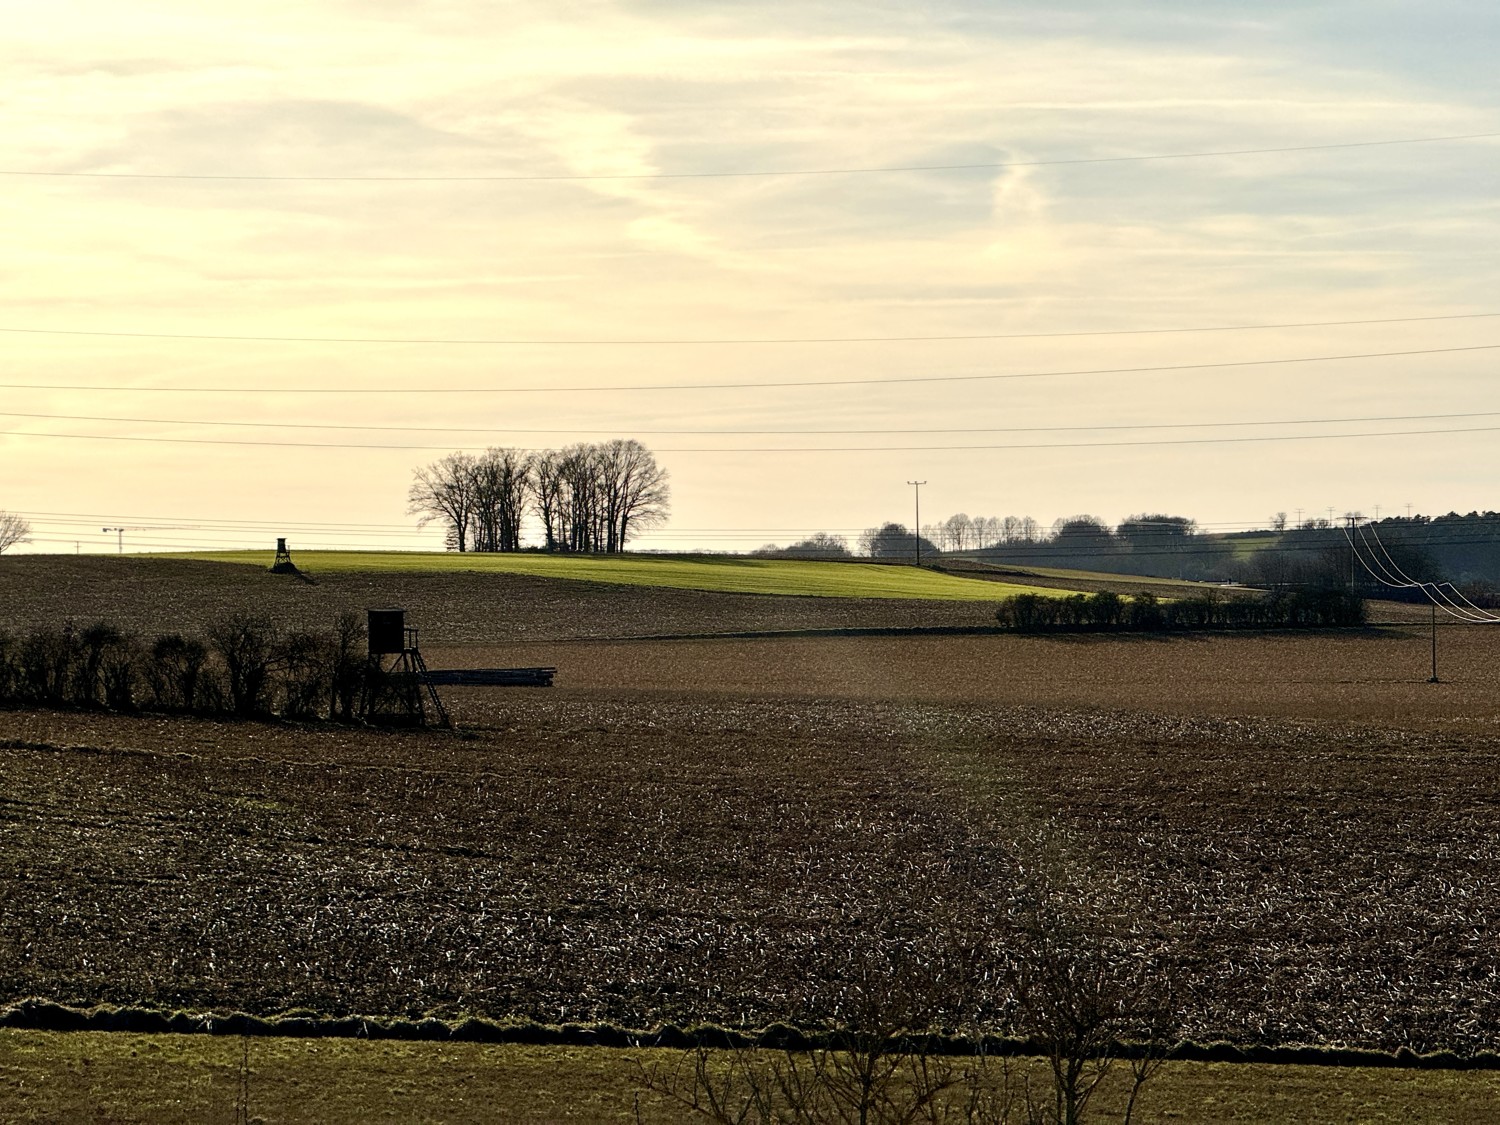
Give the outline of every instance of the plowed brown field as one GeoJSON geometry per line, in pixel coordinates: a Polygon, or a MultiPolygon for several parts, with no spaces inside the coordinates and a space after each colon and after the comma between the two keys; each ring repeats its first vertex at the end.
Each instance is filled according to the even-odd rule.
{"type": "MultiPolygon", "coordinates": [[[[1433,723],[1480,731],[1500,722],[1500,630],[1456,625],[1439,628],[1439,684],[1430,684],[1429,632],[1413,625],[1350,632],[1193,635],[1165,639],[1144,637],[973,635],[775,637],[437,647],[427,653],[432,667],[555,665],[560,687],[589,692],[844,699],[1134,709],[1178,714],[1255,715],[1388,723],[1403,726],[1433,723]]],[[[455,691],[458,707],[480,717],[498,696],[455,691]]]]}
{"type": "MultiPolygon", "coordinates": [[[[1125,640],[955,636],[846,636],[694,641],[485,644],[490,627],[435,628],[420,618],[432,665],[554,662],[558,688],[449,692],[463,735],[69,713],[0,712],[0,1001],[32,994],[59,1000],[228,1009],[501,1016],[649,1023],[833,1019],[817,974],[887,941],[939,949],[955,916],[982,927],[997,969],[1021,951],[1006,911],[1024,867],[1045,856],[1050,878],[1104,893],[1127,910],[1131,943],[1173,942],[1187,961],[1186,1030],[1197,1038],[1475,1049],[1500,1041],[1500,738],[1495,634],[1451,627],[1441,637],[1444,684],[1427,685],[1427,641],[1419,631],[1125,640]]],[[[169,601],[153,577],[134,604],[115,586],[116,610],[159,621],[173,605],[233,604],[265,586],[213,587],[169,601]]],[[[592,593],[572,620],[633,613],[629,627],[652,633],[651,592],[592,593]]],[[[33,615],[86,600],[34,589],[6,571],[33,615]]],[[[676,621],[746,621],[733,598],[716,610],[695,601],[676,621]]],[[[802,623],[793,607],[770,607],[761,618],[802,623]]]]}

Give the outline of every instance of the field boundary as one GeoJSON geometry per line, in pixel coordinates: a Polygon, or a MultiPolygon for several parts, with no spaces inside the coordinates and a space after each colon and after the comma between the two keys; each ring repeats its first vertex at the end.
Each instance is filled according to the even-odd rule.
{"type": "Polygon", "coordinates": [[[557,641],[504,641],[492,645],[456,644],[437,646],[444,648],[496,647],[715,640],[791,639],[808,638],[946,636],[1001,636],[1043,640],[1081,638],[1141,642],[1228,636],[1252,637],[1257,636],[1280,637],[1360,636],[1387,640],[1390,630],[1419,628],[1411,622],[1369,622],[1361,625],[1289,627],[1259,626],[1186,628],[1156,631],[1113,630],[1089,626],[1061,626],[1046,630],[1030,631],[999,625],[897,626],[843,627],[694,632],[616,636],[576,636],[557,641]]]}
{"type": "MultiPolygon", "coordinates": [[[[33,996],[0,1011],[0,1029],[57,1032],[87,1032],[459,1042],[605,1048],[836,1050],[846,1045],[839,1030],[804,1030],[781,1023],[748,1031],[707,1024],[686,1028],[669,1025],[649,1030],[629,1029],[606,1023],[549,1025],[531,1021],[498,1021],[472,1017],[456,1021],[353,1016],[325,1017],[294,1012],[268,1018],[237,1011],[229,1015],[108,1006],[77,1008],[33,996]]],[[[1420,1055],[1404,1047],[1395,1052],[1331,1046],[1301,1045],[1242,1045],[1225,1041],[1202,1043],[1182,1041],[1168,1051],[1165,1058],[1176,1061],[1467,1071],[1500,1070],[1500,1052],[1461,1055],[1447,1050],[1420,1055]]],[[[1047,1053],[1040,1043],[1026,1039],[996,1036],[973,1037],[930,1034],[905,1036],[893,1041],[894,1048],[917,1053],[953,1056],[1035,1057],[1047,1053]]],[[[1111,1057],[1142,1058],[1150,1048],[1140,1044],[1116,1043],[1109,1048],[1111,1057]]]]}

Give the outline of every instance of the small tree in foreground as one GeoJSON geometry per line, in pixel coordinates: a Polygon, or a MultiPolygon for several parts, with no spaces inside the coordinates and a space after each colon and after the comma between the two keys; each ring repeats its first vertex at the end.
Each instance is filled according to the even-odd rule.
{"type": "Polygon", "coordinates": [[[782,1046],[752,1046],[733,1039],[717,1049],[706,1044],[684,1054],[675,1067],[641,1066],[641,1087],[719,1125],[787,1122],[808,1123],[837,1122],[849,1125],[1005,1121],[1010,1111],[994,1099],[1008,1098],[1009,1082],[990,1082],[982,1056],[950,1056],[937,1051],[928,1030],[946,1013],[962,1007],[973,975],[973,948],[924,948],[896,934],[880,934],[877,926],[847,947],[810,952],[801,1004],[815,1020],[820,1012],[838,1020],[816,1046],[803,1034],[783,1027],[782,1046]]]}
{"type": "Polygon", "coordinates": [[[1131,951],[1104,928],[1080,924],[1056,891],[1024,904],[1018,926],[1026,946],[1009,974],[1008,984],[1016,1006],[1017,1030],[1042,1050],[1052,1076],[1051,1097],[1037,1102],[1026,1089],[1027,1120],[1053,1125],[1079,1125],[1095,1092],[1122,1057],[1129,1067],[1132,1081],[1122,1121],[1130,1125],[1142,1087],[1158,1071],[1175,1039],[1177,1004],[1174,970],[1164,953],[1145,956],[1131,951]],[[1121,1048],[1126,1042],[1134,1046],[1127,1057],[1121,1048]]]}
{"type": "Polygon", "coordinates": [[[671,1066],[641,1066],[641,1088],[719,1125],[792,1122],[858,1125],[960,1122],[970,1125],[1081,1125],[1099,1086],[1116,1068],[1129,1068],[1129,1087],[1119,1119],[1130,1125],[1143,1087],[1156,1074],[1176,1040],[1178,1007],[1176,958],[1164,940],[1142,953],[1139,919],[1112,904],[1118,888],[1081,886],[1041,874],[1041,862],[1024,857],[1020,883],[1005,905],[959,904],[946,924],[917,935],[873,925],[841,947],[811,949],[799,969],[803,1026],[835,1021],[827,1031],[802,1032],[781,1026],[750,1036],[719,1032],[671,1066]],[[980,1029],[990,1021],[1003,1022],[1012,1037],[1007,1050],[1025,1050],[1034,1061],[996,1058],[980,1029]],[[967,1042],[934,1034],[931,1029],[958,1024],[981,1034],[967,1042]]]}

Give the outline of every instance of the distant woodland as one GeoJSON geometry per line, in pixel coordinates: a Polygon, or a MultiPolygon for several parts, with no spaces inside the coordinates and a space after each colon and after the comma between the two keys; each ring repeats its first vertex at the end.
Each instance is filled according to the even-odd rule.
{"type": "Polygon", "coordinates": [[[1394,569],[1416,581],[1450,581],[1479,592],[1500,592],[1500,512],[1472,512],[1467,515],[1389,517],[1363,524],[1359,555],[1351,551],[1347,526],[1342,520],[1315,519],[1290,527],[1280,514],[1262,529],[1230,533],[1204,532],[1191,517],[1161,514],[1136,514],[1114,526],[1087,514],[1059,520],[1046,529],[1029,517],[971,517],[962,513],[922,527],[920,539],[904,524],[892,522],[866,530],[852,548],[843,537],[821,534],[783,548],[770,544],[752,553],[770,557],[915,559],[919,550],[924,563],[963,558],[1024,567],[1078,569],[1204,581],[1232,581],[1274,588],[1337,586],[1375,593],[1382,583],[1357,559],[1379,557],[1386,563],[1386,578],[1394,569]]]}

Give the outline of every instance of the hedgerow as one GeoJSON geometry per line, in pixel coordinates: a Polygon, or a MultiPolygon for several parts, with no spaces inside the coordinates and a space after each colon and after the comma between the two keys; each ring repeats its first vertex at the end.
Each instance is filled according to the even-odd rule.
{"type": "Polygon", "coordinates": [[[34,706],[239,716],[243,718],[352,719],[367,671],[363,653],[365,626],[356,614],[344,614],[331,629],[283,632],[266,619],[238,613],[212,626],[205,640],[169,632],[147,640],[100,620],[83,626],[37,627],[18,635],[0,630],[0,706],[34,706]]]}
{"type": "Polygon", "coordinates": [[[1339,589],[1276,591],[1261,597],[1225,596],[1214,590],[1164,603],[1147,591],[1126,598],[1109,591],[1059,598],[1030,594],[1019,594],[999,603],[995,617],[1002,626],[1021,632],[1093,631],[1110,632],[1167,632],[1171,631],[1300,628],[1341,628],[1362,626],[1366,622],[1365,603],[1360,597],[1339,589]]]}

